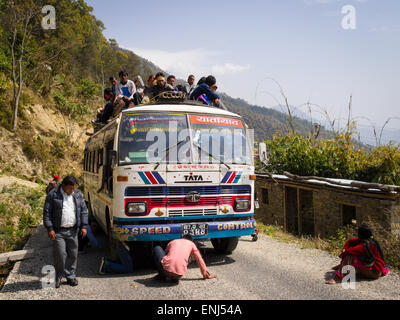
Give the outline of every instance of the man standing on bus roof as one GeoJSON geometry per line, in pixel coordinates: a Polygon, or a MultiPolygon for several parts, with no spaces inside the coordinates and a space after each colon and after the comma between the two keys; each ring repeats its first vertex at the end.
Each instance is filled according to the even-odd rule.
{"type": "Polygon", "coordinates": [[[73,176],[67,176],[57,188],[52,190],[48,195],[45,202],[43,213],[43,221],[48,233],[49,238],[53,243],[53,253],[54,265],[56,272],[56,288],[60,287],[62,278],[65,276],[69,285],[74,286],[78,285],[76,274],[78,251],[78,232],[80,231],[82,237],[86,237],[88,221],[88,211],[82,195],[76,188],[78,184],[77,179],[73,176]]]}

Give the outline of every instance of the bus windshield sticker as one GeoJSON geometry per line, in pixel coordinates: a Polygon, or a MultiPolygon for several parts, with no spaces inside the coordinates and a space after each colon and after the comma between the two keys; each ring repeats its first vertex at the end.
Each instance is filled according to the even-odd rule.
{"type": "Polygon", "coordinates": [[[129,152],[129,158],[132,159],[142,158],[147,159],[147,152],[129,152]]]}
{"type": "Polygon", "coordinates": [[[178,115],[154,115],[149,114],[145,115],[129,115],[125,118],[124,126],[131,135],[133,135],[138,132],[147,132],[151,130],[162,131],[171,131],[170,124],[172,123],[176,123],[178,128],[186,128],[186,118],[182,116],[178,115]]]}
{"type": "Polygon", "coordinates": [[[213,125],[227,126],[232,127],[239,128],[243,128],[243,125],[241,121],[237,119],[221,117],[203,116],[190,116],[190,119],[192,124],[213,125]]]}

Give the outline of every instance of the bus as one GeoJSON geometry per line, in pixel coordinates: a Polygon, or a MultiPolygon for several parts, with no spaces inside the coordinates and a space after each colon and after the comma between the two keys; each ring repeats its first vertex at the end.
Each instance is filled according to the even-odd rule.
{"type": "Polygon", "coordinates": [[[118,117],[91,136],[87,141],[84,153],[84,196],[87,203],[89,212],[97,221],[108,236],[110,243],[139,244],[164,244],[189,234],[195,239],[211,241],[215,250],[220,253],[231,254],[237,246],[239,237],[255,234],[256,225],[254,216],[255,198],[255,182],[252,134],[240,115],[191,101],[160,101],[156,103],[131,108],[122,112],[118,117]]]}

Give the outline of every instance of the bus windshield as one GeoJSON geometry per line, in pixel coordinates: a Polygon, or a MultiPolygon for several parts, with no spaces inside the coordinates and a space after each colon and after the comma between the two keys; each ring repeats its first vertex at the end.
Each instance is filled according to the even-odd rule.
{"type": "MultiPolygon", "coordinates": [[[[186,115],[162,114],[128,114],[123,116],[121,126],[119,142],[119,159],[120,165],[133,164],[137,164],[156,163],[165,160],[171,151],[174,146],[177,148],[177,138],[183,132],[188,131],[187,120],[186,115]]],[[[188,136],[187,141],[191,141],[188,136]]]]}
{"type": "Polygon", "coordinates": [[[119,137],[119,165],[162,163],[174,164],[181,163],[227,163],[252,165],[251,153],[243,124],[239,119],[217,116],[198,116],[192,115],[188,117],[184,114],[125,114],[122,119],[119,137]],[[192,146],[194,154],[191,154],[192,146]]]}
{"type": "Polygon", "coordinates": [[[201,163],[206,163],[211,162],[215,163],[222,162],[228,164],[241,164],[252,165],[252,153],[249,148],[249,144],[246,135],[246,131],[241,120],[232,118],[217,116],[198,116],[194,115],[190,117],[193,140],[193,144],[195,148],[195,160],[201,163]]]}

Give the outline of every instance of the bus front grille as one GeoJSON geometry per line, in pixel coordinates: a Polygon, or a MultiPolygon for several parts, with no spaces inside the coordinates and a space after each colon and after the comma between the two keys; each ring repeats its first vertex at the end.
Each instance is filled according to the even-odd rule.
{"type": "Polygon", "coordinates": [[[200,216],[217,215],[218,213],[218,208],[212,208],[210,209],[173,209],[169,210],[169,216],[172,217],[176,217],[195,216],[200,216]]]}

